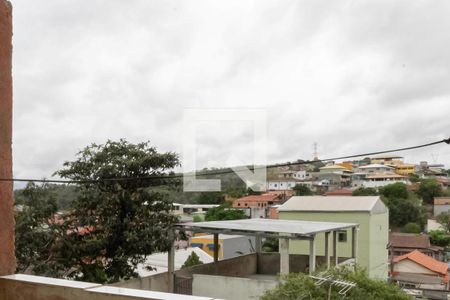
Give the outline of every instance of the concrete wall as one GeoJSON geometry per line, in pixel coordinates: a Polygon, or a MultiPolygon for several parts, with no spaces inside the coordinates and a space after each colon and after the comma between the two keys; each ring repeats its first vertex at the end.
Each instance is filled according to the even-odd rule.
{"type": "MultiPolygon", "coordinates": [[[[386,248],[388,235],[388,214],[375,215],[371,215],[367,212],[279,212],[279,219],[292,220],[319,221],[332,222],[355,223],[359,224],[358,241],[358,252],[357,259],[360,266],[367,269],[370,277],[375,278],[386,278],[387,272],[388,252],[386,248]]],[[[293,254],[309,254],[309,241],[291,241],[289,251],[293,254]]],[[[351,230],[347,230],[347,242],[338,242],[338,256],[351,258],[351,230]]],[[[325,250],[325,238],[323,233],[316,236],[316,254],[323,257],[325,250]]],[[[332,252],[332,235],[330,235],[330,255],[332,252]]]]}
{"type": "Polygon", "coordinates": [[[193,295],[200,296],[207,296],[217,298],[239,300],[244,300],[257,299],[267,290],[275,288],[278,283],[274,280],[267,280],[244,278],[217,276],[195,274],[193,281],[193,295]]]}
{"type": "Polygon", "coordinates": [[[450,211],[450,205],[434,205],[433,209],[433,213],[435,217],[444,212],[447,213],[450,211]]]}
{"type": "Polygon", "coordinates": [[[179,300],[183,299],[190,300],[212,300],[211,296],[207,298],[157,292],[107,286],[102,286],[98,284],[49,278],[36,276],[18,274],[14,275],[0,277],[0,300],[77,300],[81,299],[86,300],[147,300],[151,299],[158,300],[179,300]]]}
{"type": "MultiPolygon", "coordinates": [[[[258,255],[257,274],[268,275],[277,275],[280,271],[280,253],[260,253],[258,255]]],[[[309,255],[290,254],[289,261],[289,269],[291,273],[298,273],[300,272],[305,273],[309,268],[309,255]]],[[[316,256],[316,267],[326,266],[326,261],[325,256],[316,256]]],[[[340,256],[338,262],[340,263],[348,259],[340,256]]]]}
{"type": "MultiPolygon", "coordinates": [[[[174,272],[175,276],[190,278],[192,278],[194,274],[219,275],[223,276],[244,277],[255,274],[257,271],[257,255],[254,253],[226,260],[220,261],[215,264],[214,263],[204,264],[188,268],[178,270],[174,272]]],[[[160,291],[168,291],[168,272],[158,274],[116,283],[110,286],[132,288],[137,288],[145,290],[160,291]]]]}
{"type": "MultiPolygon", "coordinates": [[[[0,178],[12,178],[12,72],[12,6],[8,1],[0,0],[0,178]]],[[[15,270],[14,239],[14,229],[15,225],[14,218],[14,212],[13,187],[12,182],[5,182],[0,182],[0,275],[12,274],[15,270]]]]}
{"type": "Polygon", "coordinates": [[[254,253],[250,254],[234,258],[220,261],[215,264],[213,263],[200,265],[189,268],[179,270],[175,272],[176,275],[183,276],[192,276],[192,274],[205,274],[226,276],[241,277],[245,277],[257,273],[257,255],[254,253]]]}
{"type": "Polygon", "coordinates": [[[128,288],[134,289],[149,290],[161,292],[168,292],[168,272],[157,274],[151,276],[143,277],[115,283],[109,286],[128,288]]]}

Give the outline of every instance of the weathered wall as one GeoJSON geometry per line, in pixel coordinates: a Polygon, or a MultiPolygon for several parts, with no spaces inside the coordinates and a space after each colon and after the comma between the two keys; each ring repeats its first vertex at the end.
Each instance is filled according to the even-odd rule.
{"type": "Polygon", "coordinates": [[[137,278],[111,284],[111,286],[127,288],[156,291],[163,292],[168,292],[168,277],[167,272],[163,273],[157,274],[145,277],[137,278]]]}
{"type": "MultiPolygon", "coordinates": [[[[12,178],[12,72],[12,6],[7,0],[0,0],[0,178],[12,178]]],[[[12,182],[0,182],[0,275],[12,274],[15,270],[14,241],[14,219],[12,182]]]]}
{"type": "MultiPolygon", "coordinates": [[[[277,275],[280,271],[280,253],[259,253],[258,256],[257,270],[257,274],[270,275],[277,275]]],[[[301,272],[304,273],[309,270],[309,256],[307,255],[289,254],[289,269],[291,273],[297,273],[301,272]]],[[[326,262],[325,256],[316,256],[316,267],[325,266],[326,262]]],[[[340,256],[338,262],[340,263],[348,259],[340,256]]]]}
{"type": "Polygon", "coordinates": [[[108,286],[102,286],[98,284],[49,278],[29,275],[18,274],[0,277],[0,300],[77,300],[81,299],[86,300],[181,300],[214,300],[210,298],[202,298],[190,296],[141,290],[108,286]]]}
{"type": "Polygon", "coordinates": [[[267,280],[244,278],[217,276],[194,274],[193,285],[193,295],[198,296],[205,296],[222,299],[245,300],[250,300],[257,299],[267,290],[275,288],[277,284],[277,282],[273,280],[267,280]]]}
{"type": "Polygon", "coordinates": [[[190,276],[193,274],[198,274],[219,275],[223,276],[244,277],[257,273],[257,255],[253,253],[254,254],[250,254],[230,259],[220,261],[215,264],[213,263],[205,264],[192,267],[191,268],[181,269],[175,272],[176,275],[183,276],[190,276]]]}

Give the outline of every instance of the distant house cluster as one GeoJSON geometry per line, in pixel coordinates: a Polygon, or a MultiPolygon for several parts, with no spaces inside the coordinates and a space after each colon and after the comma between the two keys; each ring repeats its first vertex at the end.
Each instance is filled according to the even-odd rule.
{"type": "Polygon", "coordinates": [[[338,163],[332,162],[326,164],[301,162],[288,167],[282,167],[278,168],[277,172],[270,174],[267,181],[267,190],[272,191],[282,191],[291,190],[298,184],[307,186],[314,191],[323,193],[337,189],[346,188],[353,190],[359,188],[379,188],[393,183],[400,182],[410,185],[410,176],[414,174],[420,178],[431,176],[435,177],[440,184],[445,187],[449,187],[449,182],[444,164],[429,164],[425,161],[415,164],[405,162],[403,157],[392,155],[385,155],[370,158],[368,157],[361,160],[346,161],[338,163]]]}

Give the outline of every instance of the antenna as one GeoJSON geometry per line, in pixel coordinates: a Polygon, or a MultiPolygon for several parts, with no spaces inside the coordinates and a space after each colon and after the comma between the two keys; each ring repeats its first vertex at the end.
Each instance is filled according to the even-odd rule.
{"type": "Polygon", "coordinates": [[[318,144],[319,143],[315,142],[313,144],[313,152],[314,150],[313,154],[314,160],[318,160],[318,144]]]}
{"type": "Polygon", "coordinates": [[[432,159],[433,159],[433,163],[436,164],[438,163],[439,154],[433,153],[431,153],[432,159]]]}

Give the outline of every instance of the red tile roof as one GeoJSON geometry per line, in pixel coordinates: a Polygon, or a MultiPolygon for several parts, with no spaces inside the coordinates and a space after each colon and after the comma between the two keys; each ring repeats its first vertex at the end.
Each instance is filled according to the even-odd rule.
{"type": "Polygon", "coordinates": [[[277,201],[279,200],[279,196],[278,195],[270,194],[265,194],[261,195],[253,195],[240,198],[235,200],[235,201],[244,202],[260,202],[277,201]]]}
{"type": "Polygon", "coordinates": [[[326,192],[325,195],[326,196],[352,196],[352,191],[350,189],[346,189],[342,188],[343,189],[337,189],[333,191],[326,192]]]}
{"type": "Polygon", "coordinates": [[[399,262],[405,259],[408,259],[434,272],[441,274],[445,276],[447,275],[448,268],[448,264],[438,261],[431,257],[424,254],[417,250],[415,250],[411,252],[404,255],[400,256],[394,258],[393,261],[395,263],[399,262]]]}

